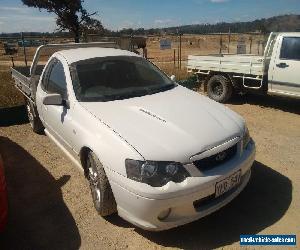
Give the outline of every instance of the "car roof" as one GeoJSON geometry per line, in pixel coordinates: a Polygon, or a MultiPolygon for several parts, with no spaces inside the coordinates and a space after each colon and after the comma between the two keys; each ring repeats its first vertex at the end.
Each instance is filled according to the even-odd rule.
{"type": "Polygon", "coordinates": [[[54,55],[58,54],[62,56],[67,60],[68,64],[71,64],[78,61],[90,59],[95,58],[113,56],[126,56],[141,57],[141,56],[129,51],[125,50],[118,49],[112,48],[106,48],[93,47],[89,48],[80,48],[57,51],[54,55]]]}

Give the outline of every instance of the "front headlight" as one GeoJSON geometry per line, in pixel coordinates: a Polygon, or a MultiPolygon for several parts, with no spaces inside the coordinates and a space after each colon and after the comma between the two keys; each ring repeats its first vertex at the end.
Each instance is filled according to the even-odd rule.
{"type": "Polygon", "coordinates": [[[178,183],[182,182],[190,175],[181,163],[174,162],[158,161],[141,161],[126,159],[125,163],[127,176],[129,178],[136,181],[148,184],[154,187],[161,187],[171,181],[178,183]]]}
{"type": "Polygon", "coordinates": [[[246,125],[245,128],[245,129],[242,142],[243,144],[243,149],[245,149],[248,145],[251,139],[250,136],[249,130],[248,129],[246,125]]]}

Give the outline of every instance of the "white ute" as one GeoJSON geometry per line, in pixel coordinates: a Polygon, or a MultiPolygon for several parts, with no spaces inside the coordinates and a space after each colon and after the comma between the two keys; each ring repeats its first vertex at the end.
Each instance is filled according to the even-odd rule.
{"type": "Polygon", "coordinates": [[[17,67],[12,68],[12,75],[15,79],[15,85],[26,96],[29,119],[35,132],[45,132],[84,173],[89,181],[95,208],[103,217],[116,212],[124,219],[146,230],[164,230],[194,221],[215,211],[227,204],[245,188],[249,180],[255,156],[255,145],[250,136],[244,120],[239,115],[222,105],[177,84],[147,60],[131,52],[112,48],[111,44],[80,44],[76,45],[52,45],[58,52],[54,53],[45,66],[36,66],[40,52],[44,47],[39,48],[29,74],[29,69],[17,67]]]}
{"type": "Polygon", "coordinates": [[[199,80],[203,80],[204,84],[204,90],[206,90],[209,97],[214,100],[223,103],[230,99],[233,93],[245,93],[250,92],[260,94],[274,94],[286,97],[300,98],[300,79],[299,75],[300,63],[300,32],[288,33],[271,33],[267,42],[263,56],[249,55],[229,55],[223,54],[211,56],[197,56],[190,55],[188,58],[188,71],[197,75],[199,80]]]}

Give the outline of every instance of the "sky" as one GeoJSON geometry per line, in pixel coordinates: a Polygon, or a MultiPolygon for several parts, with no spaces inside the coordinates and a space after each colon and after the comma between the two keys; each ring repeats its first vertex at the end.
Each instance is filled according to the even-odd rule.
{"type": "MultiPolygon", "coordinates": [[[[250,21],[260,18],[266,18],[278,15],[287,14],[300,14],[300,0],[84,0],[84,7],[91,12],[98,11],[96,18],[102,22],[105,28],[113,30],[119,30],[125,28],[136,28],[140,27],[147,28],[152,28],[176,26],[191,24],[213,23],[222,22],[250,21]]],[[[40,11],[38,9],[30,8],[22,4],[21,0],[0,0],[0,33],[18,32],[23,31],[52,32],[56,30],[55,19],[55,15],[48,13],[44,10],[40,11]]]]}

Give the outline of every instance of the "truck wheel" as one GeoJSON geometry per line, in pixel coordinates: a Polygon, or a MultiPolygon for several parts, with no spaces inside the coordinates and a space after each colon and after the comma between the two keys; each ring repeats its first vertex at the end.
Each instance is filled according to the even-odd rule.
{"type": "Polygon", "coordinates": [[[207,92],[209,97],[214,100],[218,102],[223,103],[227,101],[232,95],[233,89],[232,85],[229,79],[222,75],[216,75],[212,77],[211,77],[207,84],[207,92]]]}
{"type": "Polygon", "coordinates": [[[38,134],[42,134],[44,130],[44,127],[38,115],[38,112],[35,106],[28,100],[26,100],[26,109],[29,121],[33,131],[38,134]]]}
{"type": "Polygon", "coordinates": [[[112,214],[117,212],[117,207],[113,193],[107,177],[103,167],[101,163],[97,157],[93,152],[89,152],[87,159],[87,167],[88,175],[87,175],[90,185],[91,192],[95,208],[100,215],[104,217],[112,214]]]}

